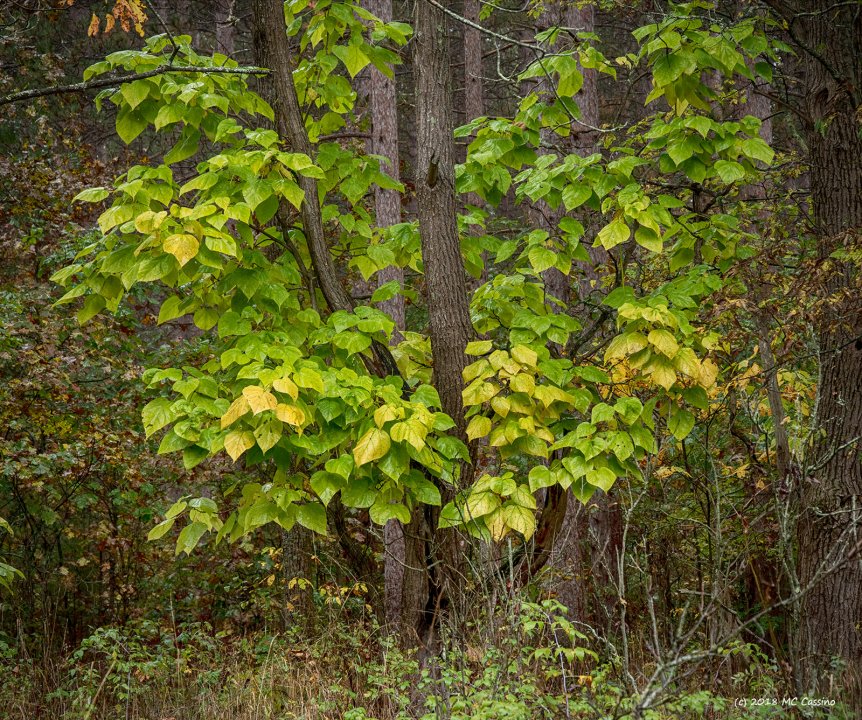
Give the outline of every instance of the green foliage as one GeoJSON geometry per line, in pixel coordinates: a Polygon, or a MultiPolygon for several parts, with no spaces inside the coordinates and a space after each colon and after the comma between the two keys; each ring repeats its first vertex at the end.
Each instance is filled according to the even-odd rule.
{"type": "MultiPolygon", "coordinates": [[[[13,580],[17,577],[23,577],[21,571],[5,563],[0,562],[0,585],[11,591],[13,580]]],[[[0,530],[12,535],[14,534],[12,528],[4,518],[0,517],[0,530]]]]}
{"type": "MultiPolygon", "coordinates": [[[[394,351],[402,376],[379,378],[366,369],[372,343],[389,343],[394,323],[373,305],[326,313],[309,270],[311,259],[295,212],[304,200],[297,177],[317,179],[325,223],[339,239],[334,249],[366,278],[392,263],[422,271],[415,224],[377,228],[362,199],[371,188],[394,187],[374,159],[334,143],[316,142],[351,116],[355,96],[339,65],[352,77],[369,63],[388,75],[398,57],[381,43],[404,44],[410,29],[397,23],[383,24],[352,3],[287,4],[287,26],[304,52],[294,75],[299,101],[316,112],[305,115],[315,157],[285,151],[276,132],[256,128],[255,117],[273,118],[271,109],[236,75],[177,73],[136,81],[107,96],[117,107],[117,132],[128,143],[149,127],[177,138],[161,165],[132,167],[109,189],[86,190],[78,200],[112,203],[98,221],[104,238],[79,255],[83,260],[53,276],[72,286],[60,303],[86,296],[77,318],[83,323],[105,308],[115,312],[123,295],[140,283],[159,282],[170,290],[159,311],[159,323],[190,315],[199,328],[213,336],[213,355],[201,365],[149,370],[143,379],[153,391],[166,390],[142,411],[147,436],[163,431],[159,453],[181,452],[186,470],[221,452],[249,467],[272,467],[268,482],[245,484],[227,518],[215,504],[177,504],[150,537],[161,537],[182,519],[177,552],[189,552],[209,533],[234,540],[271,521],[288,530],[296,523],[325,534],[325,508],[337,494],[347,507],[368,508],[373,522],[408,521],[416,503],[440,504],[442,486],[456,485],[467,454],[430,383],[431,347],[424,333],[406,332],[394,351]],[[210,142],[192,177],[179,187],[172,166],[195,155],[203,136],[210,142]]],[[[595,240],[619,265],[613,285],[600,288],[602,312],[617,316],[617,333],[602,352],[576,345],[583,321],[546,292],[544,274],[554,268],[574,283],[578,264],[589,261],[581,220],[565,213],[552,231],[533,229],[506,240],[468,231],[483,224],[488,211],[473,209],[463,219],[465,267],[479,277],[489,250],[495,271],[473,296],[474,328],[491,339],[471,344],[463,394],[470,442],[486,437],[504,461],[526,472],[482,476],[441,511],[442,526],[465,524],[475,535],[500,540],[513,530],[528,540],[536,528],[534,492],[558,483],[586,503],[598,487],[607,493],[619,477],[639,478],[645,456],[655,451],[656,411],[680,443],[691,433],[719,373],[711,354],[717,337],[698,325],[703,307],[724,285],[724,273],[747,252],[738,220],[728,212],[704,212],[695,199],[704,192],[727,192],[751,180],[772,157],[752,117],[731,121],[715,117],[710,103],[718,95],[698,79],[707,71],[730,83],[737,74],[752,77],[747,62],[773,56],[755,21],[705,27],[693,2],[634,34],[640,50],[617,61],[622,65],[645,64],[654,81],[649,104],[667,103],[628,133],[608,133],[602,154],[539,154],[542,133],[569,134],[585,67],[612,75],[615,69],[586,38],[574,54],[560,53],[537,60],[521,76],[552,80],[527,95],[512,118],[478,118],[457,133],[476,136],[458,173],[458,191],[477,193],[493,207],[509,191],[520,204],[543,202],[571,213],[589,212],[597,226],[595,240]],[[626,259],[634,250],[670,277],[638,293],[628,284],[626,259]]],[[[173,49],[165,37],[156,37],[142,51],[115,53],[88,71],[88,77],[120,67],[132,71],[157,67],[173,49]]],[[[190,67],[210,67],[226,59],[200,56],[180,37],[179,60],[190,67]]]]}
{"type": "MultiPolygon", "coordinates": [[[[529,90],[508,116],[478,118],[456,132],[469,146],[456,186],[484,200],[458,215],[464,270],[478,280],[470,311],[477,340],[468,345],[463,395],[467,439],[481,464],[466,487],[468,452],[433,387],[435,366],[422,298],[424,269],[417,222],[378,227],[370,198],[377,187],[408,191],[381,171],[378,159],[333,132],[365,127],[354,86],[357,72],[393,73],[410,27],[378,21],[353,3],[295,1],[285,5],[286,23],[299,51],[293,75],[313,151],[292,153],[271,126],[273,113],[245,76],[194,72],[233,61],[199,53],[180,35],[175,62],[190,69],[141,80],[101,94],[135,163],[116,178],[64,145],[0,161],[16,270],[3,269],[0,351],[0,512],[0,585],[15,587],[37,610],[6,596],[0,642],[2,698],[46,697],[47,671],[32,660],[62,641],[48,636],[35,652],[28,631],[50,613],[72,646],[107,619],[128,623],[95,630],[51,680],[49,703],[71,717],[133,715],[167,717],[243,707],[256,716],[296,713],[297,701],[332,717],[408,717],[427,699],[427,717],[626,717],[648,696],[653,658],[618,658],[612,627],[602,648],[585,639],[556,602],[517,602],[445,644],[432,672],[421,673],[415,656],[378,641],[365,581],[343,580],[344,546],[357,542],[372,566],[381,555],[380,524],[416,519],[419,505],[440,506],[440,524],[529,552],[549,489],[570,489],[591,519],[628,497],[625,595],[587,613],[628,612],[627,644],[656,652],[691,616],[678,597],[718,590],[729,619],[742,622],[754,607],[768,609],[748,630],[779,656],[788,618],[769,606],[782,582],[768,573],[784,559],[770,505],[773,421],[763,386],[762,340],[754,313],[781,316],[782,335],[764,340],[783,356],[777,377],[792,451],[805,451],[815,404],[816,348],[808,336],[805,273],[811,240],[799,235],[804,213],[790,204],[795,157],[776,164],[755,117],[742,117],[740,82],[780,69],[766,18],[723,22],[706,2],[675,5],[635,33],[632,53],[609,61],[594,36],[550,28],[536,38],[551,50],[519,76],[529,90]],[[385,283],[352,312],[331,312],[319,290],[298,211],[306,200],[298,180],[316,180],[328,240],[341,281],[367,280],[392,264],[407,270],[406,281],[385,283]],[[579,126],[583,70],[648,76],[652,88],[643,120],[614,128],[579,126]],[[340,613],[314,643],[298,629],[306,617],[283,617],[284,532],[298,526],[314,531],[313,571],[286,584],[310,594],[313,616],[340,613]],[[401,374],[383,378],[370,371],[374,343],[392,343],[394,323],[374,305],[400,294],[409,301],[408,326],[391,349],[401,374]],[[764,178],[792,220],[771,216],[745,191],[764,178]],[[596,152],[574,152],[568,138],[575,132],[594,138],[596,152]],[[67,292],[59,299],[43,285],[53,270],[67,292]],[[276,622],[287,628],[284,637],[251,633],[276,622]],[[554,220],[540,227],[526,221],[537,207],[554,220]],[[270,546],[257,553],[250,532],[270,546]]],[[[708,672],[672,683],[641,717],[762,717],[704,689],[743,664],[724,692],[782,694],[779,666],[751,646],[709,651],[708,672]]],[[[175,53],[166,36],[93,65],[86,77],[157,68],[175,53]]],[[[601,603],[599,557],[572,572],[589,603],[601,603]]],[[[696,656],[715,620],[706,615],[686,638],[696,656]]],[[[16,118],[14,128],[30,138],[42,124],[16,118]]],[[[555,581],[553,569],[528,588],[534,595],[555,581]]]]}

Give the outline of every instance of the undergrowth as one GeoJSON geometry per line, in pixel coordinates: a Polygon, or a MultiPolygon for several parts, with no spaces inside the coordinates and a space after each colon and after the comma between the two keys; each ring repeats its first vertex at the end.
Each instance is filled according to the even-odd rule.
{"type": "MultiPolygon", "coordinates": [[[[208,623],[164,624],[142,619],[122,627],[99,627],[62,660],[24,657],[11,637],[0,638],[0,702],[10,718],[182,720],[334,719],[355,720],[470,720],[564,718],[669,720],[673,718],[738,718],[797,717],[781,707],[740,708],[733,700],[702,689],[706,679],[698,676],[665,689],[651,707],[640,709],[646,688],[632,692],[621,675],[618,658],[599,656],[589,645],[588,639],[566,619],[565,608],[552,599],[534,603],[518,599],[502,614],[443,637],[438,655],[420,665],[416,652],[398,648],[371,618],[334,620],[321,635],[310,639],[295,629],[273,635],[263,631],[239,636],[227,630],[216,632],[208,623]]],[[[729,650],[746,658],[747,669],[733,678],[734,697],[750,695],[754,687],[760,697],[781,696],[779,675],[754,648],[742,646],[729,650]]],[[[833,706],[829,718],[845,717],[833,706]]]]}

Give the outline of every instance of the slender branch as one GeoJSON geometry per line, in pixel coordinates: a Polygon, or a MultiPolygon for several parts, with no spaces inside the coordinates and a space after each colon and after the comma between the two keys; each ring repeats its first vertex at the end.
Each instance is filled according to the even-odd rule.
{"type": "Polygon", "coordinates": [[[370,133],[359,131],[347,131],[343,132],[336,132],[319,136],[318,139],[319,142],[344,139],[369,139],[372,137],[370,133]]]}
{"type": "MultiPolygon", "coordinates": [[[[292,150],[314,157],[314,151],[306,130],[293,79],[292,71],[294,60],[285,31],[281,3],[270,0],[255,0],[254,11],[257,28],[264,49],[262,58],[273,67],[272,79],[277,101],[274,106],[279,132],[288,142],[292,150]]],[[[300,175],[297,180],[305,195],[300,210],[303,230],[318,284],[330,309],[352,312],[354,307],[353,301],[342,285],[326,240],[316,181],[312,178],[300,175]]],[[[376,364],[368,369],[381,377],[401,375],[389,348],[374,340],[372,347],[376,364]]],[[[402,392],[407,393],[408,386],[404,382],[402,392]]]]}
{"type": "Polygon", "coordinates": [[[256,67],[239,67],[235,68],[221,67],[208,67],[178,66],[170,64],[164,64],[152,70],[144,72],[103,78],[68,85],[34,89],[22,91],[0,98],[0,106],[58,94],[77,93],[102,88],[113,87],[125,83],[169,73],[230,74],[243,75],[267,75],[271,72],[268,68],[256,67]]]}
{"type": "Polygon", "coordinates": [[[428,3],[458,22],[477,30],[491,37],[522,47],[532,50],[542,55],[546,54],[544,49],[539,46],[524,42],[493,31],[458,14],[439,3],[435,0],[424,0],[428,3]]]}
{"type": "MultiPolygon", "coordinates": [[[[436,8],[458,22],[474,29],[493,38],[530,50],[534,53],[536,62],[541,62],[544,58],[555,55],[540,45],[527,43],[493,31],[447,8],[435,0],[424,0],[429,4],[436,8]]],[[[549,82],[549,86],[555,98],[560,104],[572,122],[595,132],[608,133],[616,131],[622,128],[602,129],[583,122],[571,112],[557,92],[556,87],[547,69],[542,63],[541,68],[549,82]]],[[[576,28],[559,28],[567,30],[576,30],[576,28]]],[[[501,75],[506,81],[510,78],[501,75]]]]}
{"type": "Polygon", "coordinates": [[[168,62],[168,64],[172,64],[179,51],[179,46],[176,42],[173,35],[164,20],[150,0],[144,0],[148,8],[156,17],[163,29],[173,49],[172,53],[168,62]]]}

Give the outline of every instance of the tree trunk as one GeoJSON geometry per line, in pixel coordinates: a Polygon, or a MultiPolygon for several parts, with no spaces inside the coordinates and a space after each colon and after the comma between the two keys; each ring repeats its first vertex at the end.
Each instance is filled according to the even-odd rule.
{"type": "MultiPolygon", "coordinates": [[[[567,498],[559,493],[547,493],[547,506],[540,517],[533,556],[525,566],[535,569],[541,567],[546,559],[551,564],[555,576],[554,589],[562,603],[568,607],[572,616],[583,621],[589,621],[589,596],[591,589],[600,605],[612,607],[616,600],[615,592],[609,595],[601,589],[611,587],[616,576],[616,567],[620,545],[621,520],[618,504],[604,493],[597,493],[588,510],[568,492],[567,498]],[[561,508],[553,507],[562,501],[561,508]]],[[[596,151],[597,133],[591,129],[599,125],[599,101],[596,70],[583,69],[584,84],[576,99],[581,112],[580,121],[572,121],[570,137],[563,139],[548,131],[543,133],[543,144],[559,143],[564,151],[587,155],[596,151]]],[[[581,8],[561,2],[548,5],[539,20],[538,29],[545,29],[554,25],[563,25],[591,33],[594,28],[594,8],[588,5],[581,8]]],[[[585,298],[595,289],[599,276],[595,268],[608,261],[605,249],[589,247],[591,262],[576,264],[581,277],[577,287],[581,297],[585,298]]],[[[547,295],[560,301],[574,311],[571,278],[552,268],[543,274],[547,295]]],[[[534,226],[545,228],[552,235],[558,232],[558,224],[564,213],[562,209],[553,210],[544,203],[538,203],[529,210],[534,226]]],[[[589,226],[589,217],[583,216],[584,227],[589,226]]],[[[547,81],[539,81],[539,90],[547,81]]],[[[552,303],[555,310],[560,311],[560,307],[552,303]]],[[[605,606],[606,615],[611,609],[605,606]]],[[[540,153],[549,152],[545,147],[540,153]]]]}
{"type": "Polygon", "coordinates": [[[316,616],[312,592],[312,573],[313,535],[311,530],[297,524],[289,531],[283,533],[282,544],[282,576],[284,601],[282,607],[282,620],[284,629],[299,626],[307,636],[314,633],[316,616]]]}
{"type": "Polygon", "coordinates": [[[862,26],[857,5],[822,0],[797,4],[799,15],[791,23],[803,56],[804,86],[810,123],[806,136],[810,157],[812,205],[824,297],[815,321],[819,345],[820,374],[815,438],[800,494],[798,577],[805,594],[802,599],[801,636],[806,690],[823,692],[829,689],[833,680],[843,686],[854,711],[862,714],[862,556],[859,551],[862,531],[862,463],[859,456],[862,433],[862,315],[859,268],[853,262],[829,258],[835,250],[858,250],[862,219],[862,143],[858,113],[862,83],[862,26]],[[833,658],[838,660],[843,672],[834,667],[833,658]]]}
{"type": "MultiPolygon", "coordinates": [[[[446,17],[440,10],[423,0],[415,4],[415,34],[413,45],[418,137],[417,169],[415,178],[421,247],[434,367],[433,376],[443,410],[455,421],[457,434],[464,440],[466,426],[461,395],[466,346],[472,334],[466,281],[457,226],[454,165],[454,133],[446,17]]],[[[429,545],[424,559],[429,570],[429,585],[418,634],[424,648],[430,651],[436,643],[436,632],[440,614],[450,601],[457,599],[460,582],[458,536],[454,531],[436,531],[439,509],[428,506],[424,510],[429,545]]],[[[454,496],[451,486],[443,484],[440,488],[444,504],[454,496]]]]}
{"type": "MultiPolygon", "coordinates": [[[[254,0],[253,11],[255,24],[254,39],[257,54],[272,71],[270,76],[274,92],[274,107],[278,132],[289,144],[293,151],[303,153],[314,159],[314,153],[304,125],[302,110],[299,105],[292,74],[294,66],[290,44],[285,30],[283,3],[278,0],[254,0]]],[[[341,283],[325,237],[316,180],[299,174],[296,181],[305,194],[300,210],[303,231],[311,258],[316,280],[330,309],[352,312],[353,301],[341,283]]],[[[389,349],[376,342],[373,347],[375,361],[366,361],[369,371],[381,376],[400,375],[389,349]]]]}
{"type": "MultiPolygon", "coordinates": [[[[484,114],[482,45],[480,31],[465,25],[464,30],[465,90],[465,105],[466,121],[468,122],[484,114]]],[[[465,18],[475,23],[479,22],[480,5],[479,0],[465,0],[464,9],[465,18]]]]}
{"type": "MultiPolygon", "coordinates": [[[[386,159],[381,169],[395,180],[400,180],[399,159],[397,96],[395,80],[372,68],[370,77],[372,138],[373,153],[386,159]]],[[[401,222],[401,194],[396,190],[375,187],[376,224],[378,228],[385,228],[401,222]]],[[[405,309],[403,296],[399,294],[389,300],[380,303],[380,308],[391,316],[398,330],[405,329],[405,309]]],[[[390,22],[393,17],[391,0],[363,0],[367,9],[383,21],[390,22]]],[[[378,286],[394,280],[403,285],[403,269],[391,265],[378,273],[378,286]]]]}
{"type": "Polygon", "coordinates": [[[216,5],[215,12],[216,34],[215,32],[216,46],[216,51],[228,56],[232,56],[235,50],[235,24],[237,19],[234,15],[235,5],[236,0],[217,0],[216,5]]]}
{"type": "MultiPolygon", "coordinates": [[[[567,608],[571,616],[580,620],[585,620],[584,585],[581,572],[584,562],[584,548],[587,526],[584,508],[569,491],[552,488],[546,494],[545,505],[539,518],[531,555],[522,568],[522,577],[527,569],[533,574],[548,562],[552,568],[552,586],[558,598],[567,608]]],[[[570,278],[554,267],[542,273],[547,301],[554,312],[567,312],[572,293],[570,278]]],[[[558,233],[558,223],[566,211],[561,207],[554,210],[543,201],[530,204],[527,215],[532,226],[545,229],[552,238],[558,233]]],[[[566,9],[562,1],[545,5],[534,30],[539,31],[565,24],[566,9]]],[[[552,147],[556,144],[569,151],[568,143],[550,130],[542,130],[539,154],[553,152],[552,147]]],[[[550,95],[549,78],[537,80],[527,80],[525,91],[550,95]]],[[[531,43],[533,37],[526,37],[531,43]]]]}
{"type": "MultiPolygon", "coordinates": [[[[562,533],[576,543],[580,532],[582,547],[590,556],[581,558],[581,576],[590,578],[595,613],[591,620],[595,622],[611,617],[618,600],[616,589],[619,557],[622,546],[622,518],[619,503],[608,494],[598,490],[586,508],[574,498],[570,497],[562,533]],[[583,528],[579,531],[575,530],[578,523],[583,528]]],[[[592,129],[600,126],[600,103],[597,70],[582,68],[584,81],[576,99],[581,113],[580,122],[573,122],[568,145],[570,150],[582,156],[588,156],[598,151],[598,132],[592,129]]],[[[591,242],[586,242],[590,259],[589,263],[578,263],[577,267],[581,275],[578,286],[582,303],[598,289],[601,276],[600,268],[608,264],[608,252],[602,247],[593,247],[591,242]]],[[[571,6],[567,8],[564,18],[566,25],[588,33],[595,31],[595,9],[593,5],[571,6]]],[[[579,592],[583,596],[585,583],[579,589],[572,580],[563,583],[562,593],[571,596],[573,603],[579,592]]],[[[589,211],[585,211],[580,218],[588,238],[595,231],[595,227],[591,228],[589,211]]],[[[588,611],[581,597],[581,612],[588,611]]],[[[562,549],[564,554],[570,547],[565,544],[562,549]]],[[[574,555],[578,549],[571,547],[574,555]]]]}
{"type": "MultiPolygon", "coordinates": [[[[396,180],[400,180],[399,157],[397,96],[395,80],[370,67],[371,122],[372,128],[372,153],[387,159],[380,168],[396,180]]],[[[402,596],[405,580],[405,573],[416,572],[407,565],[406,556],[405,538],[410,536],[397,520],[389,520],[384,527],[384,613],[387,625],[396,631],[401,619],[402,596]]],[[[399,191],[375,187],[376,226],[382,229],[401,222],[401,197],[399,191]]],[[[399,295],[380,303],[380,309],[389,314],[395,323],[396,329],[393,335],[393,342],[398,342],[405,327],[405,308],[403,295],[399,295]]],[[[393,17],[391,0],[364,0],[364,6],[382,21],[390,22],[393,17]]],[[[394,280],[403,286],[404,278],[403,269],[391,265],[377,274],[378,287],[394,280]]]]}
{"type": "MultiPolygon", "coordinates": [[[[465,124],[485,114],[485,105],[483,79],[482,35],[480,31],[466,24],[458,24],[463,31],[464,81],[465,89],[464,96],[465,124]]],[[[471,296],[477,288],[488,280],[488,253],[484,250],[482,254],[483,261],[481,274],[478,278],[468,277],[468,286],[471,296]]],[[[480,7],[480,0],[464,0],[464,18],[474,23],[479,23],[480,7]]],[[[484,209],[484,202],[478,194],[471,192],[462,197],[460,206],[463,210],[469,205],[484,209]]],[[[468,144],[472,141],[472,137],[463,139],[463,146],[458,148],[460,161],[466,158],[468,144]]],[[[486,437],[479,440],[477,447],[481,453],[488,454],[488,445],[486,437]]],[[[471,226],[469,232],[474,235],[483,235],[484,229],[478,226],[471,226]]]]}
{"type": "MultiPolygon", "coordinates": [[[[290,45],[286,34],[283,11],[283,3],[278,0],[255,0],[254,6],[255,26],[255,43],[263,48],[262,56],[272,72],[270,77],[274,88],[276,121],[280,135],[287,141],[293,151],[303,153],[313,158],[312,146],[305,129],[302,112],[298,102],[292,75],[294,67],[290,45]]],[[[297,181],[305,196],[300,209],[303,229],[322,292],[331,310],[352,311],[352,301],[339,279],[325,239],[316,180],[298,174],[297,181]]]]}
{"type": "Polygon", "coordinates": [[[415,37],[413,41],[417,112],[418,146],[416,186],[421,244],[434,366],[434,382],[444,410],[455,422],[461,437],[465,434],[462,399],[462,371],[465,366],[465,349],[472,332],[469,313],[467,289],[456,220],[453,121],[445,15],[430,3],[420,0],[416,5],[415,37]]]}

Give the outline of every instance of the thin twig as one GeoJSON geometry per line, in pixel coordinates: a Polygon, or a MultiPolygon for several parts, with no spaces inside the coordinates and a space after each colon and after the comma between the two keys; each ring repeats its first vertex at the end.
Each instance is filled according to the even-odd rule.
{"type": "Polygon", "coordinates": [[[145,0],[146,4],[149,9],[157,19],[165,32],[169,41],[173,48],[168,64],[172,64],[180,49],[165,21],[158,12],[150,0],[145,0]]]}

